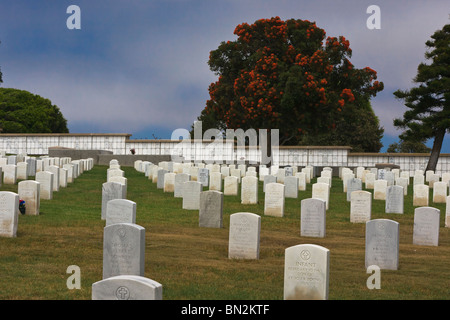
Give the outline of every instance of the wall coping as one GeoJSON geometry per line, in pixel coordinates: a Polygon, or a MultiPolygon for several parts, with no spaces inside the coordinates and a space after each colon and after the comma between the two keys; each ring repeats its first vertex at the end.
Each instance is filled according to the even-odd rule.
{"type": "MultiPolygon", "coordinates": [[[[387,156],[391,157],[395,156],[399,156],[412,157],[410,156],[417,157],[429,157],[430,155],[430,153],[350,153],[349,152],[348,157],[357,156],[387,156]]],[[[440,156],[450,156],[450,154],[448,153],[440,153],[440,156]]]]}
{"type": "Polygon", "coordinates": [[[3,137],[17,137],[38,136],[52,136],[56,137],[63,136],[86,136],[90,137],[97,136],[117,136],[130,137],[131,135],[132,134],[122,133],[0,133],[0,138],[3,137]]]}

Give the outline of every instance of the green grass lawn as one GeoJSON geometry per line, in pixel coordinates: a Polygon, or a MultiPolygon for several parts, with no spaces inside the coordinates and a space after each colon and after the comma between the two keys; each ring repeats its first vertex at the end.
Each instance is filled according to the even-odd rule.
{"type": "MultiPolygon", "coordinates": [[[[198,211],[182,210],[182,199],[165,192],[132,167],[123,167],[128,183],[128,199],[137,203],[136,223],[146,228],[145,276],[163,284],[163,300],[283,300],[284,250],[288,247],[304,243],[322,245],[330,250],[330,267],[329,300],[336,300],[413,300],[419,299],[450,300],[450,228],[444,228],[445,204],[429,204],[441,210],[439,247],[412,245],[414,211],[411,185],[405,199],[404,214],[384,214],[385,201],[372,200],[372,219],[387,218],[400,223],[399,270],[381,270],[381,289],[367,289],[366,282],[369,276],[365,268],[365,224],[350,223],[350,204],[342,190],[342,182],[337,178],[333,179],[326,225],[326,238],[300,237],[300,200],[311,197],[311,183],[305,191],[299,191],[299,199],[286,199],[285,217],[264,216],[264,196],[260,182],[259,205],[241,205],[239,196],[224,196],[223,229],[199,228],[198,223],[198,211]],[[228,252],[229,216],[237,212],[250,212],[261,215],[260,260],[229,260],[228,252]]],[[[102,184],[106,181],[106,166],[97,166],[85,172],[66,188],[54,193],[52,200],[41,200],[40,216],[20,215],[16,238],[0,238],[0,300],[26,300],[35,299],[58,300],[86,300],[91,298],[91,284],[102,279],[103,233],[105,222],[101,217],[102,184]],[[78,265],[81,271],[81,289],[69,290],[65,284],[70,275],[66,271],[70,265],[78,265]]],[[[17,192],[17,185],[3,185],[0,190],[17,192]]]]}

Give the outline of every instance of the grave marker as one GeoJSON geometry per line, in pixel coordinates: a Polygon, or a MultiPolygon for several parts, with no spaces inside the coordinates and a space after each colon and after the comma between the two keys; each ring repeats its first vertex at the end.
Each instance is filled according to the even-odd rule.
{"type": "Polygon", "coordinates": [[[92,284],[92,300],[162,300],[162,285],[154,280],[140,276],[132,275],[122,275],[118,276],[115,276],[96,282],[92,284]]]}
{"type": "Polygon", "coordinates": [[[379,179],[381,180],[376,180],[374,183],[374,200],[384,200],[386,199],[387,181],[388,180],[379,179]]]}
{"type": "Polygon", "coordinates": [[[416,208],[414,215],[413,240],[413,244],[417,245],[434,246],[438,246],[439,238],[439,230],[440,214],[440,210],[435,208],[425,206],[425,207],[416,208]]]}
{"type": "Polygon", "coordinates": [[[300,235],[307,237],[318,237],[322,238],[325,237],[326,231],[326,204],[324,200],[311,198],[301,200],[300,235]]]}
{"type": "Polygon", "coordinates": [[[392,185],[387,187],[385,207],[385,213],[394,213],[403,214],[404,208],[404,194],[403,187],[398,185],[392,185]]]}
{"type": "Polygon", "coordinates": [[[266,186],[265,198],[264,209],[264,214],[269,216],[282,217],[284,216],[285,196],[284,194],[285,190],[285,185],[278,183],[268,183],[266,186]]]}
{"type": "Polygon", "coordinates": [[[25,201],[26,211],[26,215],[39,215],[40,201],[40,183],[36,181],[30,180],[25,180],[18,183],[18,192],[19,198],[25,201]]]}
{"type": "Polygon", "coordinates": [[[172,193],[174,192],[174,188],[175,182],[176,173],[171,172],[167,172],[164,176],[164,183],[163,192],[168,193],[172,193]]]}
{"type": "Polygon", "coordinates": [[[234,196],[238,195],[238,180],[239,178],[235,176],[226,176],[224,180],[224,195],[229,195],[234,196]]]}
{"type": "Polygon", "coordinates": [[[371,219],[372,195],[369,191],[358,190],[352,192],[351,196],[350,215],[350,222],[355,223],[365,223],[371,219]]]}
{"type": "Polygon", "coordinates": [[[18,221],[19,209],[19,195],[15,193],[7,191],[0,191],[0,237],[10,237],[12,238],[17,236],[18,221]]]}
{"type": "Polygon", "coordinates": [[[101,219],[105,221],[106,217],[107,204],[110,200],[117,199],[125,199],[126,197],[125,190],[126,190],[124,186],[120,183],[116,182],[106,182],[102,184],[102,204],[101,219]]]}
{"type": "Polygon", "coordinates": [[[40,183],[40,199],[51,200],[53,197],[53,181],[54,177],[53,173],[46,171],[40,171],[36,173],[35,180],[36,181],[40,183]]]}
{"type": "Polygon", "coordinates": [[[145,258],[145,228],[136,224],[126,223],[119,223],[106,226],[104,229],[103,248],[103,279],[119,275],[131,275],[144,276],[145,258]]]}
{"type": "Polygon", "coordinates": [[[246,176],[242,178],[241,187],[241,204],[257,204],[258,202],[258,179],[255,177],[250,176],[246,176]]]}
{"type": "Polygon", "coordinates": [[[208,190],[200,193],[199,216],[199,227],[218,228],[222,228],[223,224],[223,193],[218,191],[208,190]]]}
{"type": "Polygon", "coordinates": [[[108,201],[107,205],[106,216],[106,226],[113,224],[120,223],[130,223],[134,224],[136,221],[136,203],[132,201],[125,199],[115,199],[108,201]]]}
{"type": "Polygon", "coordinates": [[[259,259],[260,234],[261,224],[261,217],[256,214],[244,212],[230,214],[229,244],[228,247],[228,259],[259,259]]]}
{"type": "Polygon", "coordinates": [[[446,203],[446,201],[448,186],[447,182],[434,182],[433,189],[433,202],[436,203],[446,203]]]}
{"type": "Polygon", "coordinates": [[[351,195],[353,191],[357,191],[362,190],[362,180],[359,178],[354,178],[347,180],[347,192],[346,197],[347,195],[347,201],[350,202],[351,200],[351,195]]]}
{"type": "Polygon", "coordinates": [[[424,184],[418,184],[413,186],[413,206],[428,206],[429,202],[429,186],[424,184]]]}
{"type": "Polygon", "coordinates": [[[190,175],[186,173],[179,173],[175,175],[174,190],[174,197],[178,198],[182,198],[182,196],[183,184],[188,181],[190,181],[190,175]]]}
{"type": "Polygon", "coordinates": [[[288,198],[298,198],[298,188],[299,190],[298,183],[298,178],[295,176],[286,176],[285,179],[284,183],[285,185],[285,197],[288,198]]]}
{"type": "Polygon", "coordinates": [[[285,253],[284,280],[284,300],[328,300],[329,284],[330,252],[324,247],[312,244],[303,244],[286,248],[285,253]]]}
{"type": "Polygon", "coordinates": [[[188,210],[199,210],[200,206],[200,195],[203,190],[203,187],[201,183],[197,181],[188,181],[183,184],[182,197],[182,208],[188,210]]]}
{"type": "Polygon", "coordinates": [[[381,269],[396,270],[398,269],[399,261],[399,223],[395,221],[387,219],[374,219],[366,222],[365,245],[365,265],[366,269],[372,265],[376,265],[381,269]]]}
{"type": "Polygon", "coordinates": [[[312,185],[312,198],[316,198],[324,200],[326,203],[326,208],[328,211],[329,207],[329,200],[330,188],[328,184],[322,183],[316,183],[312,185]]]}

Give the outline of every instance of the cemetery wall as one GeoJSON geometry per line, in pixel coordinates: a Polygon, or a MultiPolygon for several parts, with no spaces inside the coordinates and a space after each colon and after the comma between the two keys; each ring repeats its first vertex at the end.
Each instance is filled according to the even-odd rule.
{"type": "MultiPolygon", "coordinates": [[[[124,156],[120,161],[125,165],[132,165],[137,159],[155,162],[160,161],[166,161],[175,157],[182,161],[210,161],[234,163],[258,164],[261,160],[261,151],[256,147],[248,147],[234,146],[232,142],[224,140],[215,141],[201,140],[146,140],[130,139],[131,134],[118,133],[100,134],[86,133],[70,134],[0,134],[0,150],[8,154],[46,155],[61,149],[86,150],[97,150],[98,158],[90,156],[100,164],[107,164],[115,156],[124,156]],[[136,154],[131,154],[132,148],[136,154]]],[[[378,163],[391,163],[399,166],[402,171],[409,171],[411,177],[415,170],[425,170],[428,160],[429,154],[361,153],[351,153],[351,148],[344,146],[278,146],[273,152],[273,162],[281,166],[293,165],[298,166],[333,167],[333,175],[338,175],[338,167],[344,167],[355,168],[359,166],[366,167],[373,167],[378,163]]],[[[441,154],[436,169],[436,173],[440,173],[450,171],[450,154],[441,154]]],[[[80,155],[72,158],[86,158],[80,155]]]]}

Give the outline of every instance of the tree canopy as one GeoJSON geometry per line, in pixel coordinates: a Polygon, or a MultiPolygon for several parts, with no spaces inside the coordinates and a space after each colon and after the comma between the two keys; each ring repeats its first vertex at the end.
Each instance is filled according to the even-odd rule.
{"type": "Polygon", "coordinates": [[[51,103],[51,101],[40,96],[31,93],[27,91],[9,88],[0,88],[0,125],[1,133],[68,133],[67,121],[63,116],[59,108],[51,103]]]}
{"type": "Polygon", "coordinates": [[[219,129],[279,129],[280,144],[300,144],[305,136],[311,137],[335,130],[340,125],[344,131],[351,125],[358,125],[362,117],[375,126],[379,132],[378,120],[372,110],[369,102],[370,98],[383,89],[383,83],[378,81],[376,71],[370,68],[356,69],[349,59],[352,53],[349,42],[345,37],[326,37],[325,31],[309,20],[291,19],[283,22],[278,16],[270,19],[261,19],[252,24],[244,23],[237,26],[234,32],[238,40],[224,42],[215,50],[211,51],[208,63],[211,69],[220,78],[209,86],[210,98],[198,119],[202,122],[204,130],[213,127],[219,129]],[[368,114],[362,115],[361,110],[369,110],[368,114]],[[342,115],[352,116],[351,121],[342,115]],[[363,116],[357,118],[354,112],[363,116]]]}
{"type": "Polygon", "coordinates": [[[446,24],[441,30],[437,30],[425,44],[428,50],[425,54],[426,59],[431,60],[431,64],[420,63],[417,70],[417,74],[413,81],[418,85],[409,90],[397,90],[394,94],[397,98],[403,100],[408,110],[403,114],[403,118],[394,119],[394,125],[404,130],[400,138],[406,140],[424,141],[432,138],[434,141],[428,165],[426,170],[435,170],[444,138],[446,132],[450,131],[450,25],[446,24]]]}
{"type": "Polygon", "coordinates": [[[425,145],[424,141],[401,140],[400,140],[400,142],[398,143],[394,143],[390,144],[387,150],[388,153],[428,153],[432,150],[431,149],[425,145]]]}

